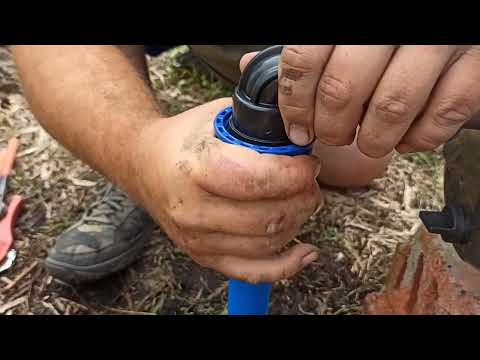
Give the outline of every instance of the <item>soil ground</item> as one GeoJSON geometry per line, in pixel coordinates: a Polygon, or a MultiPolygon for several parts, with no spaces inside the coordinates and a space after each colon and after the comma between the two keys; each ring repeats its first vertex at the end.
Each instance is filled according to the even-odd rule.
{"type": "MultiPolygon", "coordinates": [[[[15,246],[18,256],[12,268],[0,275],[0,314],[225,314],[226,279],[216,273],[200,268],[186,256],[158,229],[145,250],[143,257],[128,269],[108,279],[86,287],[73,287],[52,278],[44,269],[43,261],[56,236],[80,218],[82,212],[104,192],[107,184],[102,177],[74,158],[42,129],[30,112],[22,95],[16,72],[8,48],[0,46],[0,145],[4,145],[13,134],[21,141],[15,172],[9,182],[9,191],[26,197],[26,205],[15,230],[15,246]]],[[[293,279],[275,284],[272,296],[271,314],[361,314],[361,300],[369,293],[381,289],[389,263],[397,245],[407,240],[419,226],[418,213],[419,209],[438,209],[442,206],[443,160],[439,151],[430,153],[395,157],[384,177],[377,180],[368,188],[345,190],[325,189],[326,207],[308,222],[295,240],[313,243],[321,249],[321,256],[314,264],[293,279]]],[[[150,69],[158,98],[171,115],[207,101],[230,94],[232,89],[213,77],[178,59],[185,56],[186,47],[178,47],[158,58],[150,59],[150,69]]]]}

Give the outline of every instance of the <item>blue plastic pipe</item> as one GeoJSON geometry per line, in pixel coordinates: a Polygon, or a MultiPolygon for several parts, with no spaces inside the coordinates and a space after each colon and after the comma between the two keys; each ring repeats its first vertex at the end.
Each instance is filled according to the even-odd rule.
{"type": "Polygon", "coordinates": [[[268,315],[270,296],[272,285],[267,283],[255,285],[232,279],[229,281],[228,292],[228,298],[227,309],[229,315],[268,315]]]}
{"type": "MultiPolygon", "coordinates": [[[[237,280],[229,280],[228,291],[228,300],[227,309],[229,315],[268,315],[272,285],[267,283],[254,285],[237,280]]],[[[228,131],[227,123],[232,115],[232,108],[229,107],[215,117],[214,125],[217,138],[227,143],[246,147],[258,152],[263,153],[294,156],[310,154],[312,150],[312,146],[302,147],[293,144],[285,146],[272,147],[260,146],[255,144],[251,144],[237,138],[228,131]]]]}

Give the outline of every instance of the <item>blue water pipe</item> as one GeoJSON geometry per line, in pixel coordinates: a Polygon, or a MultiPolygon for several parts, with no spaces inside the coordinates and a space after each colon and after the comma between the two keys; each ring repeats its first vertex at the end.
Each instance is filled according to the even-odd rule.
{"type": "MultiPolygon", "coordinates": [[[[227,309],[229,315],[267,315],[269,310],[269,306],[272,284],[264,283],[255,285],[237,280],[231,279],[228,285],[228,301],[227,309]]],[[[227,125],[233,115],[232,107],[229,107],[217,115],[214,122],[215,131],[217,138],[229,144],[242,146],[261,153],[293,156],[311,154],[312,146],[301,147],[293,144],[282,146],[262,146],[257,144],[253,144],[240,139],[231,131],[227,125]]]]}

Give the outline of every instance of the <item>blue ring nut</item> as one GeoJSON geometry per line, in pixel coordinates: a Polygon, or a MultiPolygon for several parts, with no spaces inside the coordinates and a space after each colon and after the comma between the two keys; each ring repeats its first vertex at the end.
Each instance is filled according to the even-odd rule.
{"type": "Polygon", "coordinates": [[[282,146],[271,147],[258,145],[249,143],[235,137],[227,131],[227,125],[230,119],[233,115],[233,111],[232,107],[227,107],[226,109],[219,113],[215,119],[214,124],[215,132],[217,137],[224,142],[234,145],[239,145],[251,149],[260,153],[279,155],[286,155],[293,156],[310,154],[312,150],[312,145],[304,146],[304,147],[293,144],[282,146]]]}

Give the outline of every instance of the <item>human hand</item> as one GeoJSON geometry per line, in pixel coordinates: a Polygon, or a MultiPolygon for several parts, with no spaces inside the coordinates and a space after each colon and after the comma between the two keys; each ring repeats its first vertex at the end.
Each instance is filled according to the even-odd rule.
{"type": "Polygon", "coordinates": [[[224,143],[215,138],[213,124],[214,117],[232,102],[228,99],[222,99],[198,107],[174,117],[155,121],[141,132],[134,155],[136,170],[133,176],[137,177],[141,203],[163,228],[172,240],[201,265],[218,271],[229,277],[253,283],[270,282],[291,277],[317,258],[316,247],[306,244],[298,244],[285,251],[285,247],[296,235],[301,227],[321,204],[321,194],[316,180],[319,170],[319,162],[312,156],[291,157],[261,154],[245,148],[224,143]]]}
{"type": "MultiPolygon", "coordinates": [[[[280,63],[279,80],[279,105],[289,138],[298,145],[305,145],[316,139],[327,145],[349,145],[354,141],[356,132],[360,126],[357,140],[360,151],[369,157],[381,158],[396,150],[401,153],[432,150],[445,143],[469,120],[480,110],[480,46],[470,46],[404,45],[400,46],[376,45],[287,45],[283,51],[280,63]]],[[[254,54],[248,54],[242,61],[243,67],[254,54]]]]}

